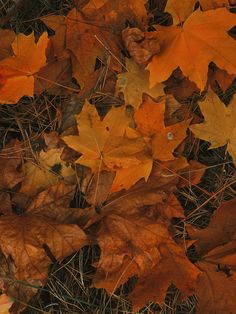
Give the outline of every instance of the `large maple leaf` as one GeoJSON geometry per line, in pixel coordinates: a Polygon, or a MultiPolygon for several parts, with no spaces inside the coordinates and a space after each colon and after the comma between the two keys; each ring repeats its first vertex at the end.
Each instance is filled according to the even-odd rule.
{"type": "MultiPolygon", "coordinates": [[[[128,210],[122,203],[122,208],[119,209],[111,204],[109,211],[107,207],[102,213],[102,217],[100,228],[97,234],[98,242],[102,251],[101,258],[96,266],[97,270],[93,282],[94,286],[98,288],[103,288],[112,293],[123,283],[133,276],[138,276],[138,281],[130,297],[136,310],[140,308],[150,301],[162,303],[165,297],[166,291],[170,284],[173,283],[178,286],[185,296],[193,293],[196,279],[200,273],[196,267],[189,262],[183,250],[174,242],[168,229],[168,224],[160,214],[165,212],[164,208],[159,211],[158,206],[151,208],[147,206],[138,208],[134,205],[128,210]],[[176,266],[178,267],[178,272],[174,271],[176,266]]],[[[156,201],[161,205],[168,207],[168,201],[164,202],[165,194],[156,197],[156,201]]]]}
{"type": "MultiPolygon", "coordinates": [[[[178,24],[184,22],[194,10],[194,6],[196,5],[197,1],[198,0],[185,0],[181,1],[175,0],[168,0],[165,10],[166,11],[172,15],[173,21],[174,24],[178,24]]],[[[225,6],[229,6],[229,4],[228,0],[201,0],[199,1],[203,10],[207,10],[214,9],[225,6]]]]}
{"type": "Polygon", "coordinates": [[[202,90],[205,88],[207,78],[208,66],[210,62],[214,62],[219,67],[231,74],[236,73],[235,51],[236,47],[236,43],[234,39],[229,36],[227,32],[236,24],[236,16],[223,7],[218,9],[203,12],[197,9],[193,14],[192,13],[182,26],[172,26],[168,27],[160,26],[156,26],[157,36],[160,41],[161,52],[152,59],[148,66],[150,73],[150,81],[152,86],[158,82],[162,82],[166,80],[176,68],[180,67],[183,73],[202,90]]]}
{"type": "Polygon", "coordinates": [[[211,91],[209,91],[205,100],[199,104],[202,113],[205,119],[203,123],[190,126],[190,130],[195,134],[195,136],[211,143],[211,149],[227,145],[227,150],[232,157],[235,163],[236,161],[236,129],[235,125],[236,109],[236,97],[233,98],[230,103],[227,107],[219,100],[218,96],[211,91]]]}
{"type": "MultiPolygon", "coordinates": [[[[128,125],[131,121],[126,115],[123,107],[111,109],[102,121],[101,120],[94,106],[86,103],[83,108],[82,112],[77,117],[79,136],[64,136],[63,139],[68,146],[81,153],[82,155],[76,162],[91,168],[94,173],[102,170],[117,171],[120,169],[127,169],[133,166],[141,164],[142,160],[138,158],[138,153],[143,152],[146,146],[145,142],[142,137],[130,138],[125,137],[126,131],[129,129],[128,125]]],[[[145,173],[139,172],[139,179],[146,175],[146,170],[145,173]]],[[[149,172],[151,170],[149,166],[149,172]]]]}
{"type": "Polygon", "coordinates": [[[12,44],[14,55],[0,61],[0,69],[1,73],[0,78],[0,103],[16,103],[21,97],[25,95],[29,96],[33,96],[34,92],[34,75],[45,65],[46,61],[46,57],[45,52],[47,47],[48,41],[47,34],[45,33],[42,34],[37,43],[35,44],[34,33],[27,36],[23,34],[20,34],[17,36],[12,44]]]}

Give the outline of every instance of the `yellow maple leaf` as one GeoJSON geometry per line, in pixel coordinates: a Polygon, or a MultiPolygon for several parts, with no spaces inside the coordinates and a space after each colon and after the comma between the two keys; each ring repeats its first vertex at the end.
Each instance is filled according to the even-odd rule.
{"type": "Polygon", "coordinates": [[[91,168],[93,172],[105,169],[109,169],[110,171],[114,171],[118,168],[127,168],[134,165],[140,164],[140,162],[136,156],[136,154],[144,149],[145,143],[141,137],[135,140],[124,138],[125,129],[128,127],[129,120],[124,111],[123,107],[111,109],[102,121],[101,120],[94,106],[86,103],[83,108],[82,112],[77,117],[79,136],[64,136],[63,139],[68,146],[81,153],[82,155],[76,162],[91,168]]]}
{"type": "Polygon", "coordinates": [[[63,162],[60,158],[63,148],[55,148],[45,151],[47,152],[42,151],[40,152],[36,162],[29,161],[25,163],[23,169],[25,176],[21,186],[20,192],[25,194],[29,196],[33,196],[42,191],[62,180],[68,183],[72,183],[74,178],[74,171],[69,164],[68,166],[64,161],[63,162]]]}
{"type": "Polygon", "coordinates": [[[117,75],[116,94],[122,92],[124,95],[124,100],[127,105],[131,105],[136,108],[138,108],[142,101],[142,97],[143,93],[145,93],[155,98],[165,94],[163,88],[163,84],[157,84],[152,88],[149,87],[149,78],[150,74],[148,70],[146,70],[131,59],[126,59],[126,67],[129,72],[122,73],[117,75]]]}
{"type": "Polygon", "coordinates": [[[227,149],[229,153],[232,157],[235,164],[236,160],[236,129],[235,125],[236,109],[236,97],[233,98],[230,104],[226,107],[212,91],[209,91],[206,98],[203,102],[199,104],[201,111],[205,119],[203,123],[190,126],[190,130],[194,133],[195,136],[211,143],[211,149],[227,145],[227,149]]]}

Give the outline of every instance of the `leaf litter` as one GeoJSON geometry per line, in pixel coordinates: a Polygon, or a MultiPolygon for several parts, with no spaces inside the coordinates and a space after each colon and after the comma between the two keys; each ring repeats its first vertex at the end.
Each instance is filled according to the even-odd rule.
{"type": "Polygon", "coordinates": [[[0,123],[1,144],[0,157],[0,212],[1,289],[3,301],[6,294],[15,301],[7,305],[11,313],[33,313],[44,310],[66,313],[95,313],[102,310],[108,313],[162,313],[171,307],[174,313],[191,313],[195,308],[198,313],[235,313],[235,252],[234,227],[235,193],[235,138],[234,134],[235,78],[236,72],[234,51],[235,37],[233,28],[236,23],[233,1],[161,1],[132,1],[128,4],[124,1],[69,1],[50,5],[41,0],[37,4],[41,11],[22,3],[18,11],[13,8],[2,12],[4,28],[0,31],[0,123]]]}

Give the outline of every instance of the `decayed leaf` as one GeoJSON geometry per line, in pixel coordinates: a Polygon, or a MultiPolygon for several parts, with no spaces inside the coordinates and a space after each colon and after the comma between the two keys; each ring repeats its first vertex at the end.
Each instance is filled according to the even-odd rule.
{"type": "Polygon", "coordinates": [[[101,122],[100,118],[94,106],[86,103],[83,108],[82,112],[77,117],[79,136],[64,136],[63,139],[68,146],[81,153],[83,155],[76,162],[91,168],[94,173],[103,170],[115,171],[118,169],[128,168],[132,166],[140,164],[142,162],[137,158],[137,154],[145,149],[145,143],[142,138],[130,139],[124,137],[126,128],[128,128],[129,119],[125,114],[124,107],[111,109],[101,122]]]}
{"type": "Polygon", "coordinates": [[[205,119],[203,123],[190,126],[190,130],[195,134],[195,136],[211,143],[211,149],[227,145],[227,149],[229,153],[232,157],[235,163],[236,159],[236,130],[235,126],[236,106],[236,96],[232,99],[230,104],[226,107],[212,91],[209,91],[205,100],[205,101],[199,104],[202,113],[205,119]]]}
{"type": "Polygon", "coordinates": [[[143,92],[155,98],[159,96],[164,95],[163,86],[162,84],[156,84],[153,88],[149,89],[149,71],[142,68],[143,67],[134,62],[132,59],[126,59],[126,67],[129,72],[122,73],[117,75],[117,79],[116,92],[118,95],[121,91],[124,95],[125,104],[131,105],[137,109],[142,102],[142,98],[143,92]]]}
{"type": "Polygon", "coordinates": [[[129,52],[130,55],[134,60],[137,64],[145,66],[150,60],[154,55],[160,52],[160,47],[158,39],[153,32],[143,32],[138,28],[127,28],[122,31],[122,38],[124,42],[126,48],[129,52]]]}
{"type": "Polygon", "coordinates": [[[22,148],[19,141],[17,140],[13,140],[3,148],[0,152],[0,188],[9,189],[7,188],[12,188],[17,184],[23,180],[23,172],[17,169],[21,163],[22,161],[22,148]]]}
{"type": "Polygon", "coordinates": [[[23,34],[20,34],[17,36],[12,44],[14,55],[0,61],[0,70],[1,72],[0,79],[3,84],[0,89],[0,103],[16,103],[21,97],[25,95],[29,96],[33,96],[34,90],[34,75],[45,65],[46,61],[46,57],[45,53],[47,46],[48,42],[47,33],[42,34],[37,43],[35,44],[34,33],[32,33],[27,36],[23,34]]]}
{"type": "Polygon", "coordinates": [[[154,56],[148,67],[150,71],[150,81],[152,86],[159,82],[165,81],[176,68],[180,67],[184,75],[188,77],[191,81],[195,82],[198,87],[203,90],[206,84],[207,79],[208,65],[212,61],[220,68],[224,69],[230,74],[236,74],[235,55],[236,42],[228,35],[227,31],[235,25],[236,21],[236,16],[228,11],[224,7],[219,9],[206,11],[203,12],[198,9],[188,18],[182,26],[172,26],[168,27],[160,26],[156,27],[157,33],[160,43],[161,51],[158,55],[154,56]]]}
{"type": "Polygon", "coordinates": [[[186,131],[190,122],[190,120],[183,121],[173,125],[165,126],[164,120],[165,106],[165,100],[158,102],[154,102],[150,97],[146,97],[142,104],[138,110],[135,114],[135,119],[138,128],[143,135],[151,137],[151,142],[153,154],[154,159],[157,159],[163,161],[174,159],[173,152],[176,147],[181,143],[186,136],[186,131]]]}
{"type": "Polygon", "coordinates": [[[5,215],[0,217],[0,246],[2,251],[6,258],[10,256],[13,260],[16,267],[15,277],[20,280],[35,279],[46,279],[47,277],[48,267],[52,262],[48,256],[45,246],[49,247],[50,251],[57,260],[67,256],[80,249],[80,248],[88,243],[87,237],[79,227],[75,225],[63,224],[59,224],[53,220],[45,219],[40,216],[28,214],[26,215],[18,216],[14,214],[5,215]]]}
{"type": "Polygon", "coordinates": [[[36,162],[29,161],[25,163],[23,169],[25,176],[21,186],[20,192],[25,194],[29,196],[33,196],[45,189],[61,180],[63,180],[68,183],[74,183],[75,177],[75,173],[71,166],[62,161],[60,157],[64,148],[53,148],[55,149],[50,149],[45,152],[43,151],[40,152],[36,162]]]}

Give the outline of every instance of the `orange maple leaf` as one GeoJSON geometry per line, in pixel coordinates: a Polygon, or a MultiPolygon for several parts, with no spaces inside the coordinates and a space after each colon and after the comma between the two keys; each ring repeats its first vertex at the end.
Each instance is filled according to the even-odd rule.
{"type": "Polygon", "coordinates": [[[20,34],[17,36],[12,44],[14,55],[0,61],[0,83],[1,81],[0,90],[0,103],[8,103],[13,104],[17,102],[21,97],[25,95],[29,96],[33,96],[34,92],[34,75],[45,65],[46,61],[46,57],[45,53],[47,46],[48,42],[47,33],[43,33],[36,44],[35,42],[34,33],[32,33],[27,36],[23,34],[20,34]]]}
{"type": "Polygon", "coordinates": [[[214,62],[220,68],[224,69],[230,74],[236,74],[236,69],[235,54],[236,44],[235,40],[229,36],[227,32],[236,24],[236,16],[223,7],[218,9],[203,12],[197,9],[193,14],[192,13],[182,26],[172,26],[168,27],[160,26],[156,27],[158,37],[160,41],[161,51],[158,55],[154,56],[148,67],[150,71],[150,81],[152,86],[159,82],[165,81],[175,69],[180,68],[185,76],[195,83],[202,90],[204,89],[207,81],[208,66],[210,62],[214,62]]]}
{"type": "Polygon", "coordinates": [[[137,127],[143,135],[150,137],[151,141],[152,150],[154,159],[157,159],[163,161],[174,159],[173,152],[176,147],[181,143],[186,136],[186,131],[190,122],[190,120],[183,121],[169,126],[165,126],[164,116],[165,112],[165,100],[158,102],[153,101],[150,97],[146,96],[142,104],[135,114],[135,120],[137,124],[137,127]]]}

